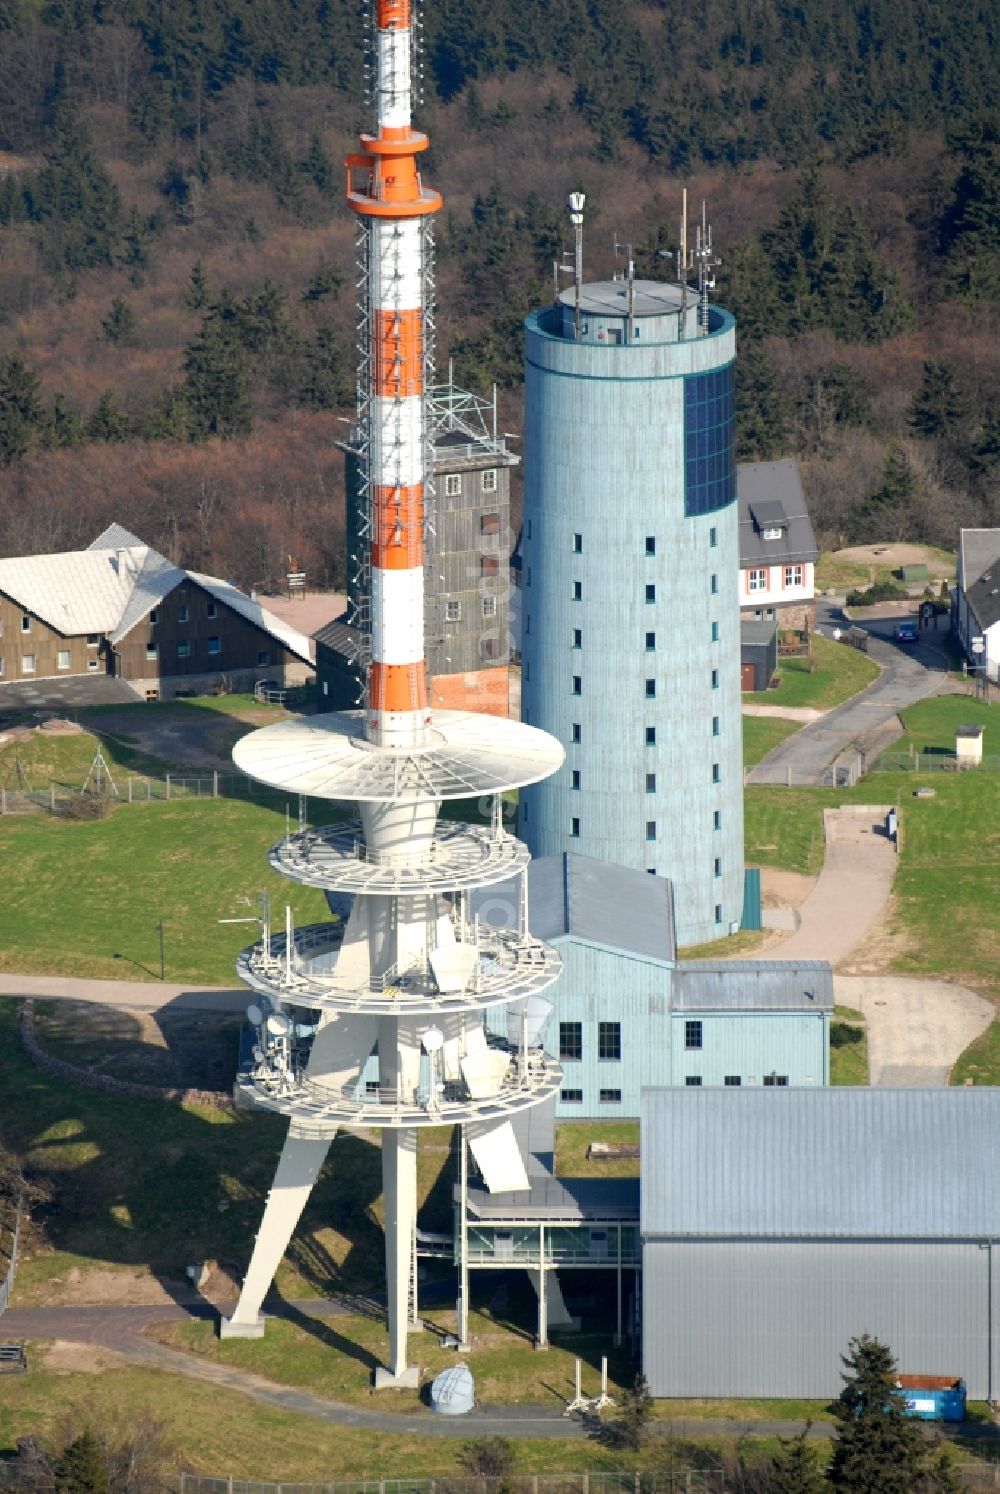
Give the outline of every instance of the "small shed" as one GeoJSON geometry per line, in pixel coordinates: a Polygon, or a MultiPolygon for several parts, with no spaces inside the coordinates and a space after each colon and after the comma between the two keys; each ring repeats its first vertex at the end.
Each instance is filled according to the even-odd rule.
{"type": "Polygon", "coordinates": [[[960,724],[956,729],[956,761],[959,768],[979,767],[982,763],[984,726],[980,723],[960,724]]]}
{"type": "Polygon", "coordinates": [[[767,690],[777,669],[777,624],[775,620],[741,619],[741,688],[743,692],[767,690]]]}

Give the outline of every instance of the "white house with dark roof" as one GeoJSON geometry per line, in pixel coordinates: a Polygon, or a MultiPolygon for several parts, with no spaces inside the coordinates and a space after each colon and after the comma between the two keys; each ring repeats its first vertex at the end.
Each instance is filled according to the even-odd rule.
{"type": "Polygon", "coordinates": [[[740,604],[742,618],[776,622],[777,627],[812,632],[814,623],[815,565],[819,555],[796,462],[791,459],[737,465],[737,490],[739,510],[740,604]]]}
{"type": "Polygon", "coordinates": [[[985,668],[988,678],[995,683],[1000,683],[1000,528],[960,530],[958,548],[957,577],[952,606],[952,628],[970,665],[977,669],[985,668]],[[975,641],[982,639],[982,650],[974,648],[975,641]]]}
{"type": "Polygon", "coordinates": [[[118,524],[111,525],[86,550],[0,559],[0,684],[103,675],[123,681],[141,698],[157,698],[205,692],[225,681],[232,689],[247,689],[263,677],[285,686],[304,681],[312,668],[310,641],[230,583],[179,567],[118,524]]]}

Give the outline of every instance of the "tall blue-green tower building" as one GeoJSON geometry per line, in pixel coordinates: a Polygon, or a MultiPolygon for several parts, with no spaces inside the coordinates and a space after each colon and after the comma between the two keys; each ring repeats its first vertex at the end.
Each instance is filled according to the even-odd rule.
{"type": "Polygon", "coordinates": [[[578,285],[527,320],[524,521],[522,547],[522,716],[565,745],[566,763],[554,777],[522,791],[519,832],[537,857],[568,851],[669,877],[674,887],[677,940],[682,946],[713,939],[738,928],[743,906],[743,809],[734,388],[735,322],[687,286],[628,279],[578,285]]]}

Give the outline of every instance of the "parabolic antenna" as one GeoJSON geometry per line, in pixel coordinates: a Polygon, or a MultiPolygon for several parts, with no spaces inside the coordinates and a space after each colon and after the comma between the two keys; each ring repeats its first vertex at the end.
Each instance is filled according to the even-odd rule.
{"type": "Polygon", "coordinates": [[[246,1016],[249,1022],[255,1027],[259,1027],[263,1019],[263,1015],[259,1006],[252,1004],[246,1009],[246,1016]]]}
{"type": "Polygon", "coordinates": [[[292,1024],[288,1016],[279,1012],[271,1014],[266,1021],[266,1025],[268,1032],[275,1036],[283,1037],[289,1034],[292,1024]]]}

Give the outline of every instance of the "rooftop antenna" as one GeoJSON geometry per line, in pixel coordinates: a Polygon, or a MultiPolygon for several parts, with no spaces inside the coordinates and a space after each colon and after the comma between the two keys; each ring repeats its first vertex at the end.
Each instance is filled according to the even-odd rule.
{"type": "Polygon", "coordinates": [[[691,267],[688,253],[687,224],[688,219],[687,206],[687,188],[682,188],[682,210],[680,224],[680,238],[677,256],[677,269],[678,279],[681,289],[682,300],[680,324],[680,340],[684,339],[686,332],[686,317],[688,301],[688,288],[687,277],[691,267]]]}
{"type": "Polygon", "coordinates": [[[694,257],[698,270],[699,300],[699,328],[703,335],[709,331],[709,292],[715,289],[716,282],[715,271],[722,261],[713,254],[711,226],[707,222],[705,200],[702,202],[702,223],[696,227],[696,244],[694,257]]]}
{"type": "Polygon", "coordinates": [[[571,192],[568,197],[567,206],[571,225],[573,226],[575,239],[574,252],[575,314],[575,336],[578,341],[581,333],[581,297],[583,273],[583,211],[585,204],[585,195],[581,192],[571,192]]]}
{"type": "Polygon", "coordinates": [[[628,306],[627,321],[627,340],[630,345],[634,337],[635,299],[635,265],[633,247],[631,243],[619,242],[615,236],[614,245],[614,252],[616,256],[624,253],[626,260],[625,278],[627,285],[628,306]]]}

